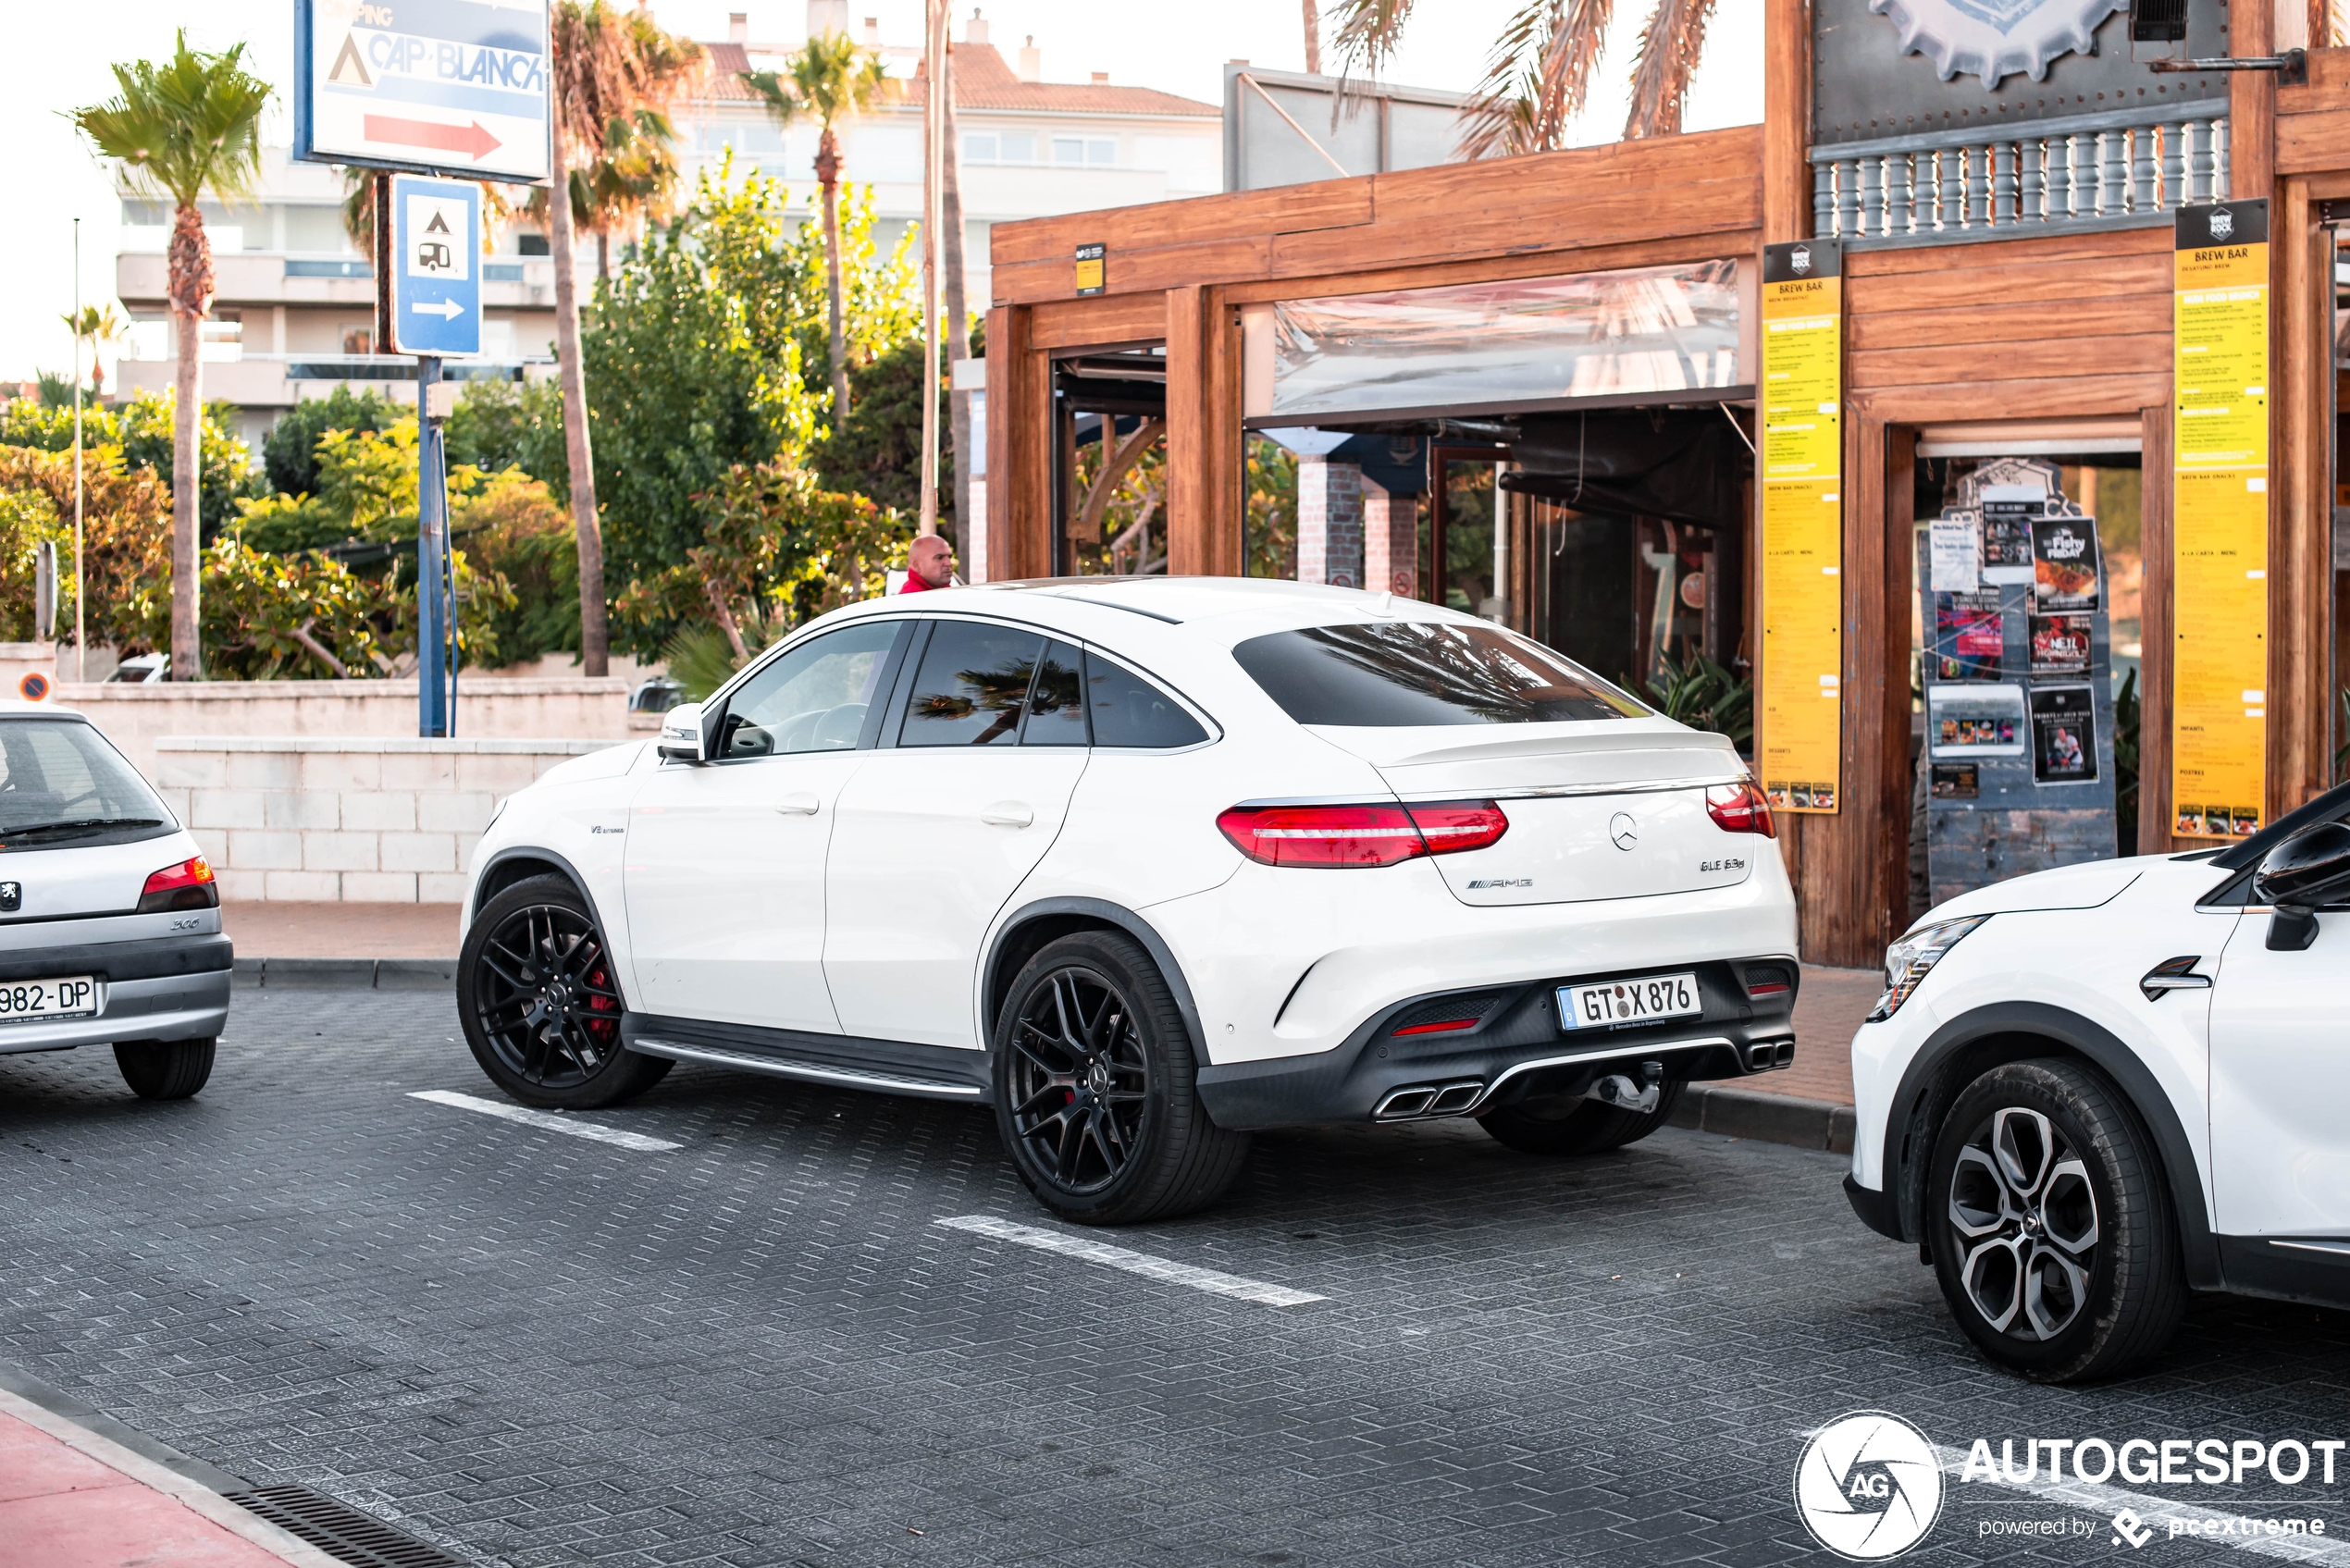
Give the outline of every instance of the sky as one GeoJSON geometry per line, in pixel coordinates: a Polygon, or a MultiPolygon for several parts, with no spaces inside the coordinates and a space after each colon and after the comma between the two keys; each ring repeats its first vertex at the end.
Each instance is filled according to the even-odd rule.
{"type": "MultiPolygon", "coordinates": [[[[145,0],[68,6],[16,0],[0,56],[0,143],[14,147],[7,180],[10,245],[0,249],[0,380],[30,379],[37,369],[68,370],[72,343],[60,319],[74,302],[73,220],[80,217],[80,285],[84,303],[111,301],[120,206],[107,178],[64,115],[112,95],[111,61],[168,55],[179,25],[199,50],[247,44],[246,67],[278,88],[264,139],[279,145],[291,138],[291,6],[288,0],[207,0],[201,6],[145,0]]],[[[1164,9],[1124,0],[983,0],[994,43],[1008,52],[1033,34],[1047,80],[1082,81],[1101,69],[1115,82],[1149,86],[1210,103],[1220,102],[1222,65],[1239,57],[1268,69],[1304,69],[1301,8],[1293,0],[1187,0],[1175,25],[1164,9]]],[[[1427,0],[1388,78],[1400,84],[1466,92],[1479,77],[1490,43],[1520,0],[1427,0]]],[[[1686,129],[1697,130],[1761,120],[1763,0],[1720,0],[1689,104],[1686,129]]],[[[805,5],[787,0],[657,0],[652,8],[663,27],[704,39],[724,39],[729,11],[747,7],[753,40],[792,41],[805,34],[805,5]]],[[[1638,26],[1651,7],[1623,5],[1577,142],[1613,141],[1622,125],[1638,26]]],[[[878,16],[886,42],[919,43],[921,0],[851,0],[852,17],[878,16]]],[[[971,0],[957,0],[959,37],[971,0]]]]}

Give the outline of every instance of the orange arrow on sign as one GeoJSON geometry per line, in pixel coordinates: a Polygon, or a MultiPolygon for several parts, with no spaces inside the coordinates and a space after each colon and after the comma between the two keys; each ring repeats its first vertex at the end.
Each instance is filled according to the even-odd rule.
{"type": "Polygon", "coordinates": [[[368,114],[364,117],[364,134],[368,141],[389,142],[463,154],[476,161],[502,143],[476,121],[465,126],[368,114]]]}

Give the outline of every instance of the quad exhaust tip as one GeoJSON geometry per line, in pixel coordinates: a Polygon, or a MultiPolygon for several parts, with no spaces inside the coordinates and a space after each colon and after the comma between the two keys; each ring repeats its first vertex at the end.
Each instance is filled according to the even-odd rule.
{"type": "Polygon", "coordinates": [[[1796,1043],[1790,1040],[1759,1042],[1746,1048],[1746,1068],[1750,1074],[1790,1068],[1794,1060],[1796,1043]]]}
{"type": "Polygon", "coordinates": [[[1471,1108],[1482,1095],[1485,1086],[1482,1080],[1466,1080],[1440,1085],[1416,1085],[1391,1092],[1373,1112],[1375,1121],[1395,1121],[1462,1115],[1471,1108]]]}

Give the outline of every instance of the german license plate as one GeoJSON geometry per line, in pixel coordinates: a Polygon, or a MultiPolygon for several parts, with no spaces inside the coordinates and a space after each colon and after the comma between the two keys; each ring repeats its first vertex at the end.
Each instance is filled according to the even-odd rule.
{"type": "Polygon", "coordinates": [[[94,978],[85,975],[0,983],[0,1023],[93,1015],[99,1010],[94,978]]]}
{"type": "Polygon", "coordinates": [[[1558,988],[1556,993],[1564,1027],[1570,1030],[1632,1024],[1701,1013],[1702,1006],[1693,972],[1683,972],[1558,988]]]}

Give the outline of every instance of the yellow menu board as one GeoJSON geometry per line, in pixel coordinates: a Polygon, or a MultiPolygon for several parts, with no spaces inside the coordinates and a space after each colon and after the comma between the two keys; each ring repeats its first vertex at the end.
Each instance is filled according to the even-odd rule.
{"type": "Polygon", "coordinates": [[[2268,505],[2270,444],[2268,203],[2257,200],[2182,208],[2176,216],[2174,262],[2174,656],[2172,684],[2172,807],[2176,834],[2220,838],[2244,836],[2258,829],[2264,811],[2268,505]]]}
{"type": "Polygon", "coordinates": [[[1841,668],[1841,394],[1842,329],[1840,245],[1830,240],[1766,245],[1761,290],[1761,441],[1762,620],[1759,764],[1764,788],[1775,809],[1835,813],[1840,803],[1841,668]]]}

